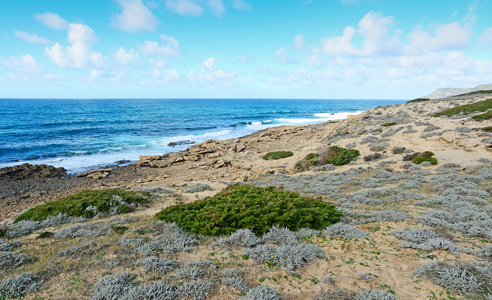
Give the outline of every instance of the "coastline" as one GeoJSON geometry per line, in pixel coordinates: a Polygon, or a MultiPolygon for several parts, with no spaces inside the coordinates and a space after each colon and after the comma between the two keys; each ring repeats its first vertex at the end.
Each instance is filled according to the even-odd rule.
{"type": "MultiPolygon", "coordinates": [[[[359,293],[364,289],[381,289],[386,285],[401,299],[422,299],[448,291],[426,280],[416,281],[413,272],[432,260],[446,263],[488,261],[488,257],[479,256],[479,250],[492,243],[487,237],[479,234],[475,236],[446,225],[434,226],[430,223],[423,223],[422,218],[436,211],[450,211],[456,216],[461,206],[477,210],[472,214],[488,213],[485,202],[492,206],[492,134],[481,129],[492,125],[492,120],[478,122],[465,115],[454,117],[432,117],[435,113],[449,108],[480,101],[487,98],[476,96],[462,98],[458,97],[411,103],[379,106],[344,120],[298,126],[284,126],[265,129],[243,137],[222,141],[209,140],[174,154],[144,156],[134,164],[59,178],[15,180],[0,180],[0,219],[9,221],[26,208],[88,189],[122,188],[126,190],[151,192],[158,200],[128,215],[137,218],[136,224],[124,224],[132,229],[153,227],[154,214],[165,208],[181,203],[189,203],[214,195],[232,183],[245,183],[261,186],[275,186],[317,197],[336,204],[345,214],[345,222],[367,233],[370,238],[345,240],[318,236],[308,241],[323,250],[326,257],[310,263],[299,271],[299,278],[291,276],[280,268],[268,268],[252,259],[242,259],[245,250],[240,247],[226,251],[218,249],[213,240],[205,240],[199,246],[172,258],[181,263],[207,259],[218,260],[225,266],[241,266],[245,273],[245,280],[253,286],[264,285],[274,288],[287,299],[312,299],[323,289],[341,288],[359,293]],[[296,171],[296,164],[310,153],[318,153],[330,146],[359,149],[360,156],[349,164],[325,169],[315,168],[302,172],[296,171]],[[394,230],[408,231],[430,227],[450,247],[438,246],[429,250],[401,246],[403,241],[395,236],[394,230]],[[405,155],[431,151],[439,163],[417,165],[404,159],[405,155]],[[275,160],[264,160],[262,156],[271,151],[293,151],[292,157],[275,160]],[[200,184],[208,185],[211,189],[192,193],[185,191],[200,184]],[[334,286],[323,282],[324,275],[337,276],[334,286]],[[363,273],[376,275],[370,280],[360,279],[363,273]]],[[[70,268],[51,278],[46,283],[47,289],[31,295],[43,297],[56,293],[67,295],[60,285],[76,272],[92,284],[102,277],[103,271],[89,265],[70,268]]],[[[96,238],[102,247],[99,251],[115,250],[106,254],[105,259],[128,254],[119,244],[121,236],[115,235],[96,238]]],[[[214,290],[211,299],[234,299],[238,296],[229,289],[221,287],[214,290]]],[[[120,274],[129,268],[134,268],[134,262],[122,259],[121,264],[110,270],[114,274],[120,274]]],[[[20,239],[43,250],[35,233],[20,239]]],[[[81,242],[75,239],[56,243],[58,251],[81,242]]],[[[76,298],[87,299],[91,290],[82,288],[74,293],[76,298]]],[[[113,224],[107,217],[93,221],[105,224],[113,224]]],[[[141,273],[142,279],[151,280],[152,273],[141,273]]],[[[41,250],[29,249],[28,253],[47,254],[41,250]]],[[[42,271],[43,265],[38,263],[34,269],[42,271]]],[[[139,238],[138,233],[130,233],[128,237],[139,238]]],[[[67,259],[65,263],[71,264],[73,260],[67,259]]]]}

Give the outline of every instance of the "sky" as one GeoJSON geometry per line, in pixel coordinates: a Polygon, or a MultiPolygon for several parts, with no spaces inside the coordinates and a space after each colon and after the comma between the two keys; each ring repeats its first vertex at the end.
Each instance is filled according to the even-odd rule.
{"type": "Polygon", "coordinates": [[[189,0],[0,0],[0,98],[300,98],[323,99],[412,99],[426,95],[441,87],[471,87],[492,81],[492,0],[189,0]]]}

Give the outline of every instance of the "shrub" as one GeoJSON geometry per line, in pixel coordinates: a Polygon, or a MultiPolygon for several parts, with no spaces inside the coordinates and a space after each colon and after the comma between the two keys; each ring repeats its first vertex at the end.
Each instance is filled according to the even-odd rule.
{"type": "Polygon", "coordinates": [[[322,293],[317,294],[314,300],[353,300],[354,298],[354,293],[345,289],[339,288],[340,287],[336,287],[334,288],[326,291],[320,292],[322,293]]]}
{"type": "Polygon", "coordinates": [[[282,300],[281,296],[277,293],[275,289],[265,286],[259,286],[257,287],[252,289],[242,298],[239,300],[282,300]]]}
{"type": "Polygon", "coordinates": [[[217,240],[216,244],[220,246],[221,248],[226,250],[230,248],[230,247],[234,245],[244,247],[251,247],[261,243],[262,242],[251,230],[247,229],[239,229],[234,232],[228,237],[223,237],[217,240]]]}
{"type": "Polygon", "coordinates": [[[30,262],[33,260],[28,255],[20,253],[6,252],[1,252],[0,255],[0,270],[3,269],[9,268],[16,267],[28,262],[30,262]]]}
{"type": "Polygon", "coordinates": [[[393,231],[393,235],[394,235],[398,238],[403,239],[409,242],[416,243],[423,243],[431,239],[439,237],[438,236],[433,230],[426,228],[420,228],[422,229],[402,230],[393,231]]]}
{"type": "Polygon", "coordinates": [[[186,191],[185,189],[185,193],[192,193],[201,192],[209,190],[211,191],[214,189],[211,187],[207,184],[206,184],[201,183],[197,185],[189,188],[186,191]]]}
{"type": "Polygon", "coordinates": [[[352,299],[357,300],[398,300],[398,299],[395,295],[389,294],[388,295],[385,291],[369,289],[371,290],[363,289],[361,293],[362,294],[357,295],[352,299]]]}
{"type": "Polygon", "coordinates": [[[136,262],[136,265],[144,265],[145,267],[145,271],[147,272],[151,270],[161,274],[164,274],[168,272],[172,271],[178,266],[177,263],[171,260],[164,258],[160,258],[153,256],[152,257],[148,257],[144,259],[142,259],[136,262]]]}
{"type": "Polygon", "coordinates": [[[406,103],[414,103],[428,101],[431,99],[427,98],[415,98],[417,99],[410,100],[406,103]]]}
{"type": "Polygon", "coordinates": [[[81,224],[75,225],[70,227],[64,228],[55,233],[54,233],[53,237],[58,239],[65,238],[88,237],[94,237],[111,234],[112,232],[111,228],[105,224],[81,224]]]}
{"type": "Polygon", "coordinates": [[[475,297],[479,295],[484,296],[492,291],[492,267],[487,264],[478,264],[469,262],[457,261],[453,263],[435,262],[424,265],[414,271],[415,276],[419,277],[423,276],[427,276],[431,282],[448,290],[457,292],[461,295],[463,295],[475,297]]]}
{"type": "Polygon", "coordinates": [[[263,158],[265,160],[275,160],[288,157],[293,156],[293,152],[289,151],[278,151],[274,152],[270,152],[264,155],[263,158]]]}
{"type": "Polygon", "coordinates": [[[178,291],[181,297],[183,297],[186,299],[202,300],[210,296],[214,285],[213,283],[200,280],[192,280],[194,281],[187,282],[182,285],[178,287],[178,291]]]}
{"type": "Polygon", "coordinates": [[[485,120],[489,120],[492,119],[492,111],[487,112],[482,114],[480,114],[473,116],[472,115],[472,120],[473,119],[480,122],[485,120]]]}
{"type": "Polygon", "coordinates": [[[15,223],[25,220],[38,221],[42,221],[52,216],[56,216],[61,213],[69,216],[90,218],[94,217],[98,213],[108,214],[112,212],[119,213],[126,212],[130,206],[142,204],[148,202],[149,192],[139,192],[125,191],[117,189],[106,189],[108,190],[86,191],[35,207],[30,209],[16,218],[15,223]]]}
{"type": "Polygon", "coordinates": [[[420,164],[423,162],[427,161],[431,163],[433,165],[437,165],[438,161],[432,156],[436,155],[433,152],[429,151],[424,151],[426,152],[415,153],[403,156],[403,161],[410,161],[410,160],[415,164],[420,164]]]}
{"type": "Polygon", "coordinates": [[[299,171],[303,171],[308,170],[312,166],[319,166],[327,164],[338,165],[344,165],[350,163],[355,157],[359,156],[360,152],[355,149],[349,149],[336,146],[331,146],[331,147],[321,150],[320,153],[312,153],[307,155],[303,160],[299,161],[296,165],[296,169],[299,171]]]}
{"type": "MultiPolygon", "coordinates": [[[[151,285],[141,285],[134,287],[130,288],[126,294],[122,297],[116,299],[127,300],[157,300],[155,299],[164,300],[172,300],[179,299],[180,296],[175,286],[169,284],[161,280],[157,280],[151,285]]],[[[114,299],[113,297],[109,299],[114,299]]]]}
{"type": "Polygon", "coordinates": [[[35,292],[41,287],[40,277],[31,273],[24,273],[16,277],[10,278],[5,279],[0,285],[0,299],[19,298],[23,297],[25,294],[35,292]]]}
{"type": "Polygon", "coordinates": [[[320,199],[316,199],[308,197],[303,197],[296,193],[286,191],[272,187],[263,188],[249,185],[241,185],[237,184],[230,186],[215,196],[187,204],[181,204],[167,208],[157,214],[155,218],[169,222],[175,222],[182,228],[195,234],[214,235],[229,234],[238,229],[249,229],[258,235],[266,233],[271,226],[276,225],[286,227],[292,230],[297,230],[301,228],[308,228],[321,229],[340,220],[342,214],[334,205],[324,202],[320,199]]]}
{"type": "Polygon", "coordinates": [[[392,153],[395,154],[401,154],[405,152],[406,148],[404,147],[395,147],[392,149],[392,153]]]}
{"type": "Polygon", "coordinates": [[[386,127],[392,126],[398,124],[395,122],[387,122],[389,123],[384,123],[380,125],[386,127]]]}
{"type": "Polygon", "coordinates": [[[364,161],[368,162],[371,161],[380,159],[384,157],[384,155],[379,153],[373,153],[375,154],[370,154],[364,157],[364,161]]]}
{"type": "MultiPolygon", "coordinates": [[[[467,115],[468,114],[473,113],[478,111],[483,112],[487,110],[492,108],[492,99],[482,101],[471,104],[464,105],[448,109],[435,114],[434,117],[445,116],[449,117],[454,115],[461,114],[467,115]]],[[[492,112],[489,113],[492,115],[492,112]]]]}
{"type": "Polygon", "coordinates": [[[21,246],[22,244],[22,242],[18,241],[8,242],[2,239],[0,239],[0,251],[10,251],[15,247],[21,246]]]}
{"type": "Polygon", "coordinates": [[[304,244],[302,243],[297,245],[287,245],[277,248],[267,245],[261,245],[257,247],[245,249],[245,254],[252,258],[257,260],[262,263],[265,263],[270,266],[282,266],[288,273],[292,275],[296,274],[294,269],[303,267],[307,263],[316,259],[325,257],[323,251],[314,245],[312,244],[304,244]]]}
{"type": "Polygon", "coordinates": [[[364,231],[353,226],[339,223],[337,224],[331,225],[325,228],[322,232],[323,235],[332,237],[333,238],[341,238],[345,240],[356,239],[366,238],[370,235],[364,231]]]}

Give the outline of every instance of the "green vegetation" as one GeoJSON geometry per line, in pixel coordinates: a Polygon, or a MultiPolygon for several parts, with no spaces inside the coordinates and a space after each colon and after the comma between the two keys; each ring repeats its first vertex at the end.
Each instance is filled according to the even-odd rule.
{"type": "Polygon", "coordinates": [[[406,103],[412,103],[421,102],[428,101],[431,99],[427,98],[418,98],[411,100],[406,103]]]}
{"type": "Polygon", "coordinates": [[[289,151],[278,151],[274,152],[270,152],[263,156],[263,159],[266,160],[275,160],[288,157],[293,156],[293,152],[289,151]]]}
{"type": "Polygon", "coordinates": [[[434,153],[429,151],[424,151],[426,152],[418,153],[412,157],[412,162],[415,164],[420,164],[423,162],[427,161],[431,163],[433,165],[437,165],[438,162],[436,158],[432,157],[432,156],[436,155],[434,153]]]}
{"type": "Polygon", "coordinates": [[[396,124],[396,122],[391,122],[387,123],[381,124],[381,126],[386,127],[392,126],[396,124]]]}
{"type": "Polygon", "coordinates": [[[480,122],[484,120],[491,120],[492,118],[492,111],[488,111],[490,112],[487,112],[483,114],[476,115],[472,117],[473,119],[480,122]]]}
{"type": "Polygon", "coordinates": [[[492,126],[490,126],[482,128],[482,131],[488,132],[492,132],[492,126]]]}
{"type": "Polygon", "coordinates": [[[338,222],[342,216],[341,212],[333,205],[311,197],[303,197],[298,194],[273,187],[264,188],[248,185],[241,185],[237,184],[228,187],[216,195],[188,204],[181,204],[167,208],[157,214],[155,218],[168,222],[174,222],[183,229],[196,234],[215,235],[229,234],[239,229],[249,229],[259,236],[266,233],[271,226],[276,225],[294,230],[302,228],[312,228],[320,230],[331,224],[338,222]]]}
{"type": "Polygon", "coordinates": [[[30,209],[16,218],[14,222],[18,222],[22,220],[42,221],[51,216],[55,216],[61,213],[76,217],[93,218],[96,214],[95,209],[86,209],[89,207],[97,208],[97,212],[104,213],[109,213],[112,208],[117,207],[117,214],[127,213],[133,209],[130,205],[137,205],[147,203],[150,195],[148,192],[138,192],[126,191],[118,189],[105,189],[107,190],[86,191],[35,207],[30,209]]]}
{"type": "Polygon", "coordinates": [[[359,156],[360,152],[355,149],[349,149],[336,146],[333,146],[323,150],[319,153],[311,153],[306,156],[303,160],[299,161],[296,165],[296,169],[299,171],[304,171],[309,170],[309,167],[314,166],[321,166],[327,164],[340,165],[344,165],[350,163],[355,157],[359,156]]]}
{"type": "MultiPolygon", "coordinates": [[[[492,109],[492,99],[482,101],[471,104],[464,105],[445,110],[435,114],[434,117],[445,116],[449,117],[455,115],[462,113],[465,115],[476,112],[483,112],[489,109],[492,109]]],[[[487,113],[489,114],[484,114],[482,115],[484,119],[491,118],[492,112],[487,113]]]]}

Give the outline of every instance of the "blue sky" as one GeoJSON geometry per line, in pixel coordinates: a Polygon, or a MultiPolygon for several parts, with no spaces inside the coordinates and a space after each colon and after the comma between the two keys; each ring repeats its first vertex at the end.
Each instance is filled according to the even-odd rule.
{"type": "Polygon", "coordinates": [[[281,0],[57,0],[5,0],[0,2],[0,98],[216,98],[272,98],[409,99],[425,95],[440,87],[469,87],[492,81],[492,0],[281,0]]]}

